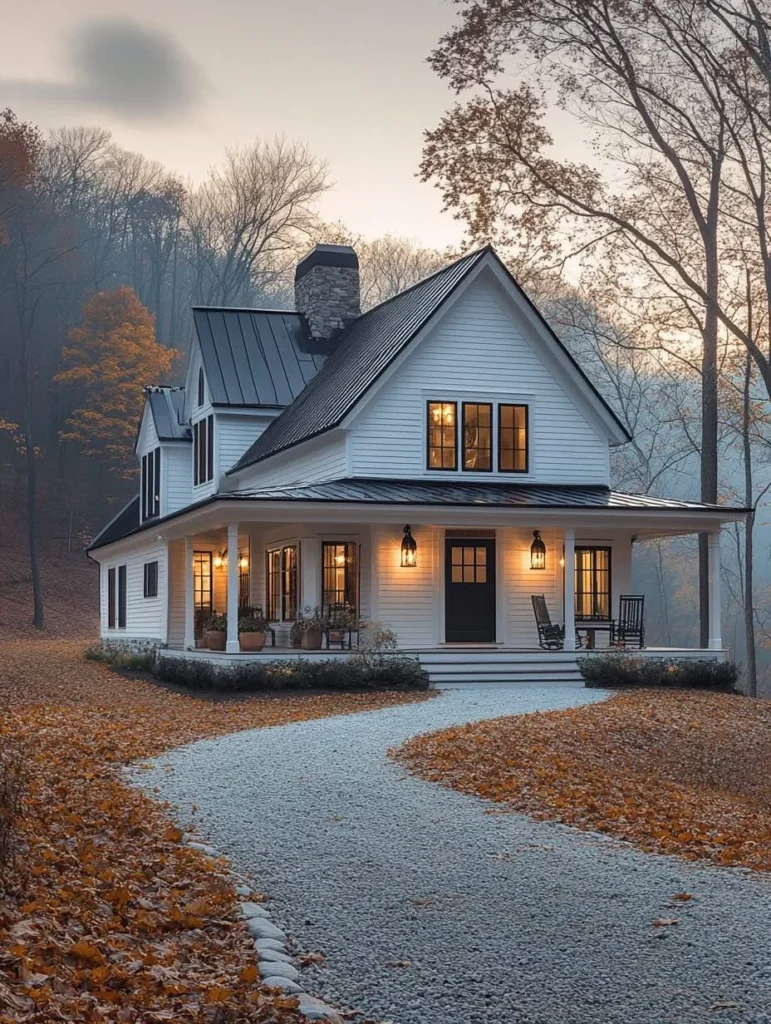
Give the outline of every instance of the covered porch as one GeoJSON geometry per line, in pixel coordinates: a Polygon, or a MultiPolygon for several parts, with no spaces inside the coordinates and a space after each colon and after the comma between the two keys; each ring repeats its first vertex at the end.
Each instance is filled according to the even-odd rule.
{"type": "Polygon", "coordinates": [[[740,518],[743,512],[645,499],[617,506],[535,505],[497,507],[486,504],[433,507],[429,503],[308,501],[283,493],[267,500],[251,495],[210,504],[165,525],[169,571],[167,645],[169,655],[229,661],[250,658],[347,657],[346,650],[299,651],[292,628],[306,606],[328,616],[334,606],[348,605],[360,622],[378,621],[394,632],[401,651],[412,653],[438,674],[451,675],[460,667],[510,672],[515,665],[563,667],[591,649],[607,649],[611,641],[610,622],[617,620],[621,596],[633,593],[631,570],[633,544],[640,539],[710,533],[710,634],[708,648],[661,648],[644,639],[641,654],[653,657],[725,657],[720,623],[720,530],[722,523],[740,518]],[[257,606],[271,622],[272,634],[261,653],[242,653],[238,633],[239,610],[257,606]],[[533,609],[533,595],[542,595],[552,621],[562,627],[564,639],[557,650],[543,650],[533,609]],[[227,615],[227,647],[223,653],[203,650],[202,623],[213,612],[227,615]],[[412,559],[404,559],[403,544],[406,526],[415,545],[412,559]],[[536,538],[544,549],[534,555],[536,538]]]}

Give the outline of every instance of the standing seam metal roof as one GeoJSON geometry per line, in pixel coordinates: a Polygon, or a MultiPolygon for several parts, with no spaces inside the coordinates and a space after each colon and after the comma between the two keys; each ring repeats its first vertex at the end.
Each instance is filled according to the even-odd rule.
{"type": "Polygon", "coordinates": [[[182,423],[182,419],[184,403],[184,388],[156,387],[148,388],[146,392],[157,435],[160,441],[190,440],[191,435],[190,429],[182,423]]]}
{"type": "Polygon", "coordinates": [[[287,406],[294,401],[321,368],[327,353],[321,345],[314,346],[310,339],[305,319],[297,312],[221,308],[194,307],[193,316],[211,399],[214,405],[249,406],[287,406]]]}

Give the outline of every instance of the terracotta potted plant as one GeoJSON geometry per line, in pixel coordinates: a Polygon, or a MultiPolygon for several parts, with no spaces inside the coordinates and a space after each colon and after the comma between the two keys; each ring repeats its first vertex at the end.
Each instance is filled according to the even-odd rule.
{"type": "Polygon", "coordinates": [[[226,647],[227,633],[227,617],[223,614],[213,614],[206,624],[205,631],[206,642],[209,649],[216,651],[225,651],[226,647]]]}
{"type": "Polygon", "coordinates": [[[257,652],[263,649],[266,639],[267,620],[260,614],[252,609],[248,609],[239,619],[239,643],[242,652],[257,652]]]}
{"type": "Polygon", "coordinates": [[[325,626],[325,622],[318,607],[314,608],[306,607],[298,620],[301,639],[300,645],[303,650],[321,650],[323,633],[325,626]]]}

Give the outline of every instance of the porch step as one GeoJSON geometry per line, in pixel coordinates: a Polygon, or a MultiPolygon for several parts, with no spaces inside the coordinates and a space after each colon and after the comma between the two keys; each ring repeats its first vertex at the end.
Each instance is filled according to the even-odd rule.
{"type": "Polygon", "coordinates": [[[583,681],[574,654],[562,652],[542,652],[474,651],[466,650],[417,652],[421,665],[428,672],[431,683],[438,685],[457,683],[515,683],[570,684],[581,685],[583,681]]]}

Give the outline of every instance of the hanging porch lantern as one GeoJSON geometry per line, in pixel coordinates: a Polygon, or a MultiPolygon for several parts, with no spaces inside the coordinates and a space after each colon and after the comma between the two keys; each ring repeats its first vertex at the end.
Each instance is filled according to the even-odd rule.
{"type": "Polygon", "coordinates": [[[546,548],[541,536],[540,531],[534,529],[533,533],[534,539],[530,549],[531,563],[530,567],[534,570],[544,570],[546,567],[546,548]]]}
{"type": "Polygon", "coordinates": [[[404,535],[401,544],[401,567],[415,567],[417,564],[417,544],[411,533],[411,529],[410,525],[405,525],[403,531],[404,535]]]}

